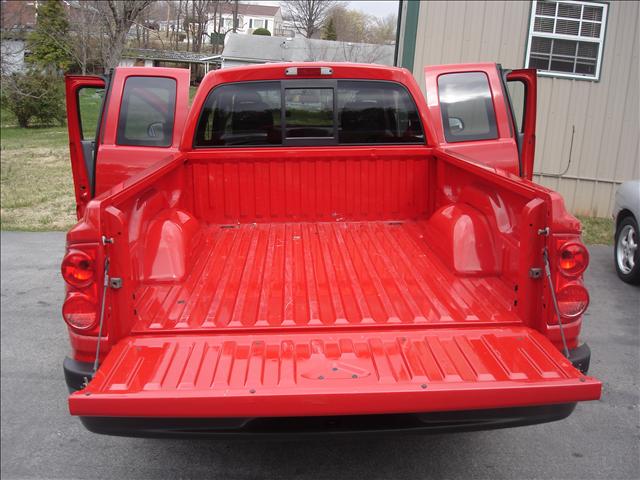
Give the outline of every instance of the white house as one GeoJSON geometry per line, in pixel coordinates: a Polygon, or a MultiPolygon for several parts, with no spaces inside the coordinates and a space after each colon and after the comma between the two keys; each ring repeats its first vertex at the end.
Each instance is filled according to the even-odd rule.
{"type": "MultiPolygon", "coordinates": [[[[282,33],[282,17],[280,7],[276,6],[260,5],[244,3],[238,3],[236,33],[245,34],[252,34],[257,28],[265,28],[273,35],[278,35],[282,33]]],[[[207,26],[207,32],[210,36],[216,30],[220,33],[224,34],[233,30],[234,4],[219,4],[220,11],[210,13],[210,20],[207,26]]]]}

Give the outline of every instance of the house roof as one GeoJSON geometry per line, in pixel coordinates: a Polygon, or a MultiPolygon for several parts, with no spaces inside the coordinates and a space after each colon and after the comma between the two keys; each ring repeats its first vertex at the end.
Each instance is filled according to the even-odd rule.
{"type": "Polygon", "coordinates": [[[210,60],[211,54],[209,53],[199,53],[180,51],[153,49],[129,48],[124,51],[122,56],[126,58],[146,59],[151,60],[169,61],[189,63],[203,63],[210,60]]]}
{"type": "MultiPolygon", "coordinates": [[[[268,16],[272,17],[276,15],[281,8],[278,6],[261,5],[244,3],[238,3],[238,15],[245,15],[268,16]]],[[[219,13],[226,14],[232,14],[234,6],[230,3],[219,4],[219,13]]]]}
{"type": "Polygon", "coordinates": [[[384,45],[331,41],[299,37],[288,39],[284,37],[247,35],[228,33],[225,38],[225,45],[222,54],[223,59],[243,60],[252,63],[260,63],[290,61],[314,61],[372,63],[387,65],[393,65],[395,49],[395,45],[384,45]]]}

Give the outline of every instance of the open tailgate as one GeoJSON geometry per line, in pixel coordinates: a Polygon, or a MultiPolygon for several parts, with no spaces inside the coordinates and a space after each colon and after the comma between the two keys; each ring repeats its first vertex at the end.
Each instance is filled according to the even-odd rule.
{"type": "Polygon", "coordinates": [[[600,398],[601,382],[580,373],[544,336],[529,328],[519,326],[486,329],[362,330],[340,333],[274,333],[255,335],[145,335],[128,337],[117,344],[108,355],[92,381],[85,389],[70,395],[70,413],[80,416],[149,417],[258,417],[344,415],[465,410],[567,403],[600,398]]]}

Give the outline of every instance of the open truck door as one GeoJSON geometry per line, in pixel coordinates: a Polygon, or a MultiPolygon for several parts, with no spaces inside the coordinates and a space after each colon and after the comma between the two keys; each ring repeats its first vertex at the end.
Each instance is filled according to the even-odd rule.
{"type": "Polygon", "coordinates": [[[521,69],[519,70],[505,71],[507,96],[512,114],[513,122],[518,148],[521,167],[521,176],[532,181],[534,164],[536,134],[537,78],[535,69],[521,69]]]}
{"type": "Polygon", "coordinates": [[[70,76],[66,79],[68,124],[72,167],[76,194],[78,217],[82,215],[87,202],[155,162],[177,152],[188,110],[190,73],[185,69],[132,67],[115,69],[108,82],[103,77],[85,76],[70,76]],[[99,98],[99,106],[95,104],[99,98]]]}
{"type": "Polygon", "coordinates": [[[437,142],[449,151],[478,163],[530,179],[533,171],[533,159],[535,147],[536,87],[535,69],[503,70],[498,64],[485,64],[429,66],[424,69],[429,113],[436,135],[437,142]]]}
{"type": "Polygon", "coordinates": [[[70,155],[76,202],[76,208],[78,219],[83,215],[86,204],[94,195],[95,161],[95,150],[105,93],[106,79],[98,76],[66,76],[66,101],[70,150],[70,155]]]}

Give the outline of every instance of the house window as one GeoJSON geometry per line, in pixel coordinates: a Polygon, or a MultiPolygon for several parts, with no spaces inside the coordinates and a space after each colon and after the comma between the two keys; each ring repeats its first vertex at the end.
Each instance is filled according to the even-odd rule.
{"type": "Polygon", "coordinates": [[[526,67],[538,69],[539,75],[572,78],[599,80],[607,16],[608,4],[565,0],[556,2],[537,0],[532,2],[529,32],[529,38],[526,56],[526,67]]]}

